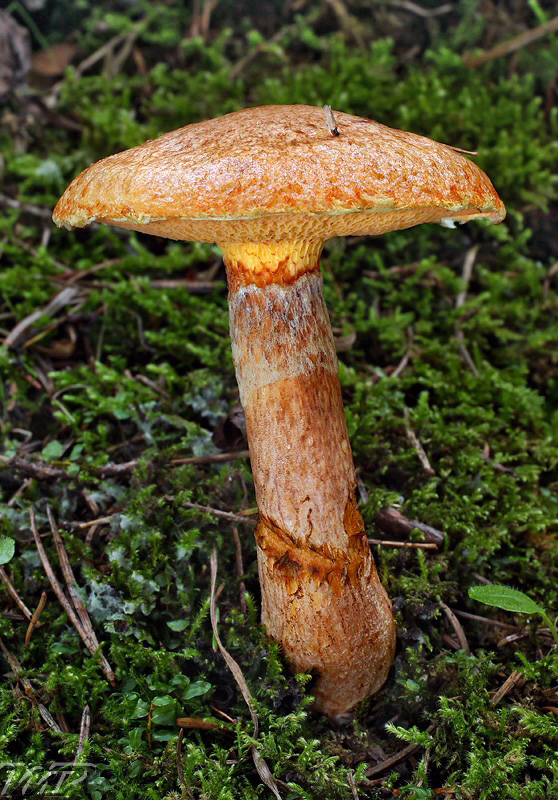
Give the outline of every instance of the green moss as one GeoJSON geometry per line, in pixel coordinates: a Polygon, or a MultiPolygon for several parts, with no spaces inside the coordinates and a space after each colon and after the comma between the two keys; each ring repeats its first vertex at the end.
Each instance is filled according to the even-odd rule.
{"type": "MultiPolygon", "coordinates": [[[[38,318],[13,348],[0,347],[2,457],[16,454],[37,468],[27,475],[0,464],[0,534],[15,539],[15,556],[6,567],[18,592],[32,609],[45,589],[49,601],[26,649],[26,620],[0,616],[0,635],[32,686],[24,692],[4,660],[0,688],[0,781],[11,780],[10,791],[57,784],[49,764],[74,760],[84,705],[91,709],[91,727],[78,770],[65,780],[60,795],[69,798],[187,797],[176,770],[177,717],[211,717],[225,732],[187,730],[181,743],[181,771],[194,796],[209,800],[266,797],[251,758],[252,722],[232,677],[214,650],[209,619],[208,559],[214,546],[219,550],[220,631],[253,691],[260,724],[259,749],[279,783],[283,798],[351,799],[348,771],[354,774],[360,797],[430,798],[445,785],[457,800],[499,797],[535,800],[558,794],[556,715],[558,664],[549,637],[519,616],[498,614],[525,636],[504,643],[502,630],[460,617],[471,653],[460,651],[439,602],[478,615],[466,592],[480,577],[519,588],[548,610],[556,609],[558,461],[556,250],[551,228],[558,195],[556,173],[558,121],[548,97],[557,57],[552,37],[519,52],[513,62],[496,59],[476,70],[463,65],[462,54],[501,37],[474,1],[455,4],[450,18],[420,18],[347,2],[365,46],[357,48],[347,28],[312,2],[286,21],[280,4],[267,2],[261,17],[225,0],[214,11],[209,36],[188,36],[193,10],[183,3],[77,4],[59,1],[34,14],[48,42],[58,42],[73,25],[84,58],[116,36],[132,36],[135,55],[116,70],[101,60],[80,75],[68,66],[55,110],[65,127],[45,121],[22,96],[10,95],[6,107],[25,136],[0,129],[4,195],[21,203],[19,210],[7,205],[0,219],[0,327],[2,336],[51,300],[75,269],[82,272],[72,305],[38,318]],[[258,625],[259,594],[251,525],[238,525],[244,557],[247,614],[241,615],[232,523],[184,506],[187,501],[237,514],[256,505],[249,466],[244,458],[224,464],[175,464],[174,459],[216,453],[211,434],[237,400],[229,343],[224,273],[201,295],[191,284],[220,257],[214,245],[184,245],[98,227],[80,232],[50,231],[48,213],[67,181],[92,161],[181,125],[254,104],[323,103],[480,152],[474,161],[487,170],[509,207],[503,226],[470,225],[451,232],[430,225],[373,239],[336,240],[325,246],[325,295],[336,332],[357,334],[353,345],[341,354],[340,377],[361,489],[361,509],[372,536],[376,511],[389,505],[446,533],[440,552],[374,547],[379,570],[397,609],[399,641],[395,668],[384,691],[343,729],[311,715],[307,675],[293,679],[258,625]],[[51,563],[60,577],[59,560],[48,533],[45,502],[58,520],[79,589],[118,685],[111,688],[51,592],[31,540],[28,511],[33,506],[51,563]],[[389,756],[409,743],[419,748],[379,785],[365,778],[379,745],[389,756]],[[490,698],[515,669],[523,679],[495,705],[490,698]],[[411,427],[427,454],[434,474],[426,473],[405,429],[411,427]],[[467,288],[462,285],[463,258],[476,245],[476,262],[467,288]],[[108,463],[129,463],[119,475],[102,472],[108,463]],[[40,707],[48,708],[62,734],[41,718],[40,707]],[[35,470],[44,463],[59,473],[56,481],[35,470]],[[178,278],[178,288],[162,288],[158,280],[178,278]]],[[[553,12],[550,3],[530,5],[515,27],[531,26],[553,12]]],[[[3,589],[2,613],[18,613],[3,589]]]]}

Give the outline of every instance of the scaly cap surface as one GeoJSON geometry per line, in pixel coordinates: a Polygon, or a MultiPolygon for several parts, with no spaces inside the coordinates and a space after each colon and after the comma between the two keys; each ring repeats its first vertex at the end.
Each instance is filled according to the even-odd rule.
{"type": "Polygon", "coordinates": [[[486,218],[495,224],[504,218],[506,210],[487,176],[471,161],[448,146],[414,134],[392,129],[374,121],[335,111],[338,137],[327,128],[322,108],[301,105],[253,107],[176,130],[91,165],[72,182],[56,206],[53,217],[58,226],[81,227],[96,221],[171,238],[205,241],[272,241],[310,238],[324,240],[333,236],[352,234],[377,234],[426,222],[486,218]]]}

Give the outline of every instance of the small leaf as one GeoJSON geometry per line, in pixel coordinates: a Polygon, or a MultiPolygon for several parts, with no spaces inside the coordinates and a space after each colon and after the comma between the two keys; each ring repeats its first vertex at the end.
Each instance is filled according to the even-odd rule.
{"type": "Polygon", "coordinates": [[[44,447],[42,451],[42,456],[44,460],[48,462],[53,461],[59,459],[63,451],[64,447],[62,443],[56,440],[53,440],[44,447]]]}
{"type": "Polygon", "coordinates": [[[10,561],[14,554],[15,550],[15,544],[14,540],[8,537],[0,537],[0,564],[4,564],[10,561]]]}
{"type": "Polygon", "coordinates": [[[480,585],[469,588],[469,596],[473,599],[501,609],[512,612],[530,614],[540,614],[545,612],[532,599],[522,592],[502,585],[480,585]]]}
{"type": "Polygon", "coordinates": [[[190,623],[188,619],[181,619],[175,620],[167,621],[167,625],[172,631],[176,632],[180,632],[186,629],[190,623]]]}
{"type": "Polygon", "coordinates": [[[182,696],[184,700],[186,700],[206,694],[212,687],[211,684],[205,681],[198,681],[191,684],[186,691],[182,696]]]}

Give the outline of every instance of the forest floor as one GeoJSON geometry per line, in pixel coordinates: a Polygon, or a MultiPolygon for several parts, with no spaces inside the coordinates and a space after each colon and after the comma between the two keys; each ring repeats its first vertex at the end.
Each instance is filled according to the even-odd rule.
{"type": "Polygon", "coordinates": [[[337,0],[150,2],[39,0],[0,12],[0,723],[0,794],[16,799],[31,797],[232,800],[279,796],[286,800],[346,800],[399,797],[414,800],[544,800],[558,797],[558,659],[551,626],[528,605],[505,611],[469,598],[472,585],[504,584],[521,591],[553,618],[557,612],[558,556],[558,25],[553,1],[490,0],[337,0]],[[471,158],[489,175],[509,210],[501,226],[474,222],[451,231],[431,224],[382,236],[331,240],[322,261],[326,297],[339,353],[341,384],[359,484],[359,503],[379,571],[396,613],[398,651],[384,688],[340,725],[312,712],[308,675],[292,677],[259,623],[259,589],[254,545],[255,497],[230,350],[225,273],[217,246],[174,242],[99,225],[75,232],[55,229],[51,209],[71,179],[92,162],[175,128],[241,108],[272,103],[323,104],[479,153],[471,158]],[[258,726],[257,750],[269,769],[268,777],[253,759],[254,721],[236,679],[217,648],[210,618],[212,604],[222,640],[248,685],[258,726]],[[217,598],[211,596],[210,555],[217,552],[217,598]]]}

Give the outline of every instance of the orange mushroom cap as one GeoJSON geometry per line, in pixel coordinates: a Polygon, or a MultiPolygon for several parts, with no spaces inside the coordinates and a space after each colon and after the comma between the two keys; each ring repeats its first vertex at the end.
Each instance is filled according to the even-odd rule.
{"type": "Polygon", "coordinates": [[[96,221],[175,239],[202,241],[270,241],[304,239],[327,239],[338,235],[377,234],[426,222],[464,221],[484,217],[497,224],[505,217],[505,208],[487,176],[471,161],[448,146],[418,135],[393,129],[371,120],[335,111],[335,121],[340,135],[332,135],[321,108],[301,105],[278,105],[245,109],[214,119],[192,124],[92,164],[73,181],[55,207],[53,218],[57,226],[81,227],[96,221]]]}

